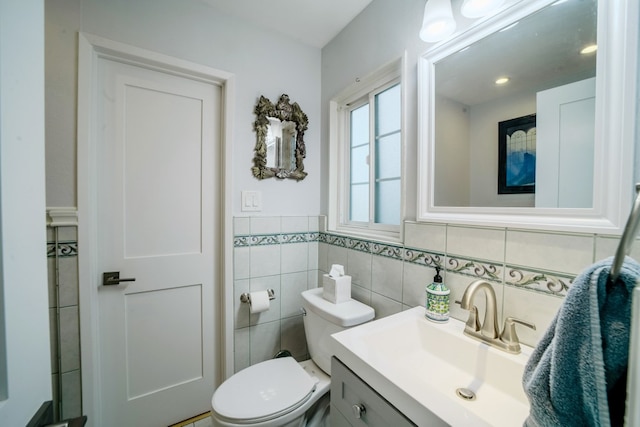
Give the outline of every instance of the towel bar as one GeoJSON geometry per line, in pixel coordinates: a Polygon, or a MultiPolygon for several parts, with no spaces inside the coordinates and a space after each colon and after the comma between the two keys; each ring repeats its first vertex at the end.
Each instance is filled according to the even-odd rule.
{"type": "Polygon", "coordinates": [[[608,288],[615,283],[619,275],[625,256],[628,255],[631,249],[632,243],[637,233],[640,222],[640,182],[636,186],[636,199],[633,207],[626,224],[619,244],[615,256],[612,266],[607,285],[608,288]]]}

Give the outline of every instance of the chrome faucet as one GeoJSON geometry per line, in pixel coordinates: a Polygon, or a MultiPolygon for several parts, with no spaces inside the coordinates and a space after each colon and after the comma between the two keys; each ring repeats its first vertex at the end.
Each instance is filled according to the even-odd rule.
{"type": "Polygon", "coordinates": [[[478,280],[471,283],[466,289],[460,301],[461,308],[471,311],[464,330],[464,334],[473,338],[484,342],[492,346],[507,352],[516,354],[520,353],[521,349],[519,341],[515,328],[516,323],[526,326],[535,330],[535,325],[521,320],[510,317],[505,318],[502,334],[498,328],[496,295],[494,289],[487,281],[482,280],[478,280]],[[479,322],[477,307],[472,303],[476,294],[479,290],[484,290],[486,301],[486,306],[484,319],[481,325],[479,322]]]}

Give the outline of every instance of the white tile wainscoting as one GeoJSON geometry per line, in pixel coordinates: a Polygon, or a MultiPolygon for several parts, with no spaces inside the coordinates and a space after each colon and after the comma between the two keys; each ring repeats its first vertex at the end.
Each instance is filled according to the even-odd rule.
{"type": "MultiPolygon", "coordinates": [[[[344,264],[346,273],[352,276],[352,297],[374,307],[377,319],[424,303],[424,287],[433,280],[436,265],[441,268],[444,281],[451,289],[451,316],[465,322],[468,314],[452,302],[460,298],[467,285],[476,279],[485,279],[493,285],[498,298],[499,318],[513,316],[536,324],[537,330],[522,329],[518,332],[522,342],[535,346],[553,318],[574,278],[584,269],[596,261],[614,255],[619,238],[612,236],[590,234],[547,232],[491,227],[472,227],[435,223],[404,222],[405,245],[400,245],[343,236],[325,231],[324,217],[235,217],[234,224],[235,371],[269,358],[282,349],[289,350],[299,361],[308,357],[300,308],[300,291],[318,286],[319,278],[335,263],[344,264]],[[239,302],[240,293],[271,288],[277,292],[270,311],[250,316],[248,306],[239,302]]],[[[485,299],[479,298],[475,303],[483,312],[485,299]]],[[[636,243],[632,255],[640,253],[636,243]]]]}
{"type": "Polygon", "coordinates": [[[68,419],[83,416],[81,400],[82,393],[81,382],[80,343],[78,288],[78,267],[77,226],[59,226],[55,224],[47,228],[47,255],[50,323],[51,352],[52,391],[54,406],[54,419],[68,419]]]}
{"type": "MultiPolygon", "coordinates": [[[[458,299],[470,281],[482,278],[492,283],[498,297],[500,317],[513,316],[537,324],[537,330],[520,329],[519,336],[526,344],[535,345],[555,314],[574,277],[593,262],[614,255],[619,239],[613,236],[524,230],[489,227],[465,227],[447,224],[404,222],[405,245],[351,238],[327,232],[323,216],[234,217],[234,353],[235,371],[269,358],[282,349],[288,349],[299,361],[308,357],[301,312],[300,293],[321,283],[319,279],[335,263],[343,264],[353,279],[352,297],[374,307],[378,318],[424,303],[424,286],[433,279],[436,265],[442,268],[444,281],[452,289],[451,300],[458,299]],[[248,305],[240,302],[240,293],[273,288],[276,296],[267,312],[251,316],[248,305]]],[[[48,228],[47,241],[51,326],[51,360],[55,408],[63,419],[82,415],[80,350],[78,317],[77,230],[73,224],[61,223],[48,228]]],[[[452,317],[466,321],[467,313],[452,303],[452,317]]],[[[638,258],[640,251],[636,241],[631,255],[638,258]]],[[[481,298],[476,303],[482,312],[484,303],[481,298]]]]}

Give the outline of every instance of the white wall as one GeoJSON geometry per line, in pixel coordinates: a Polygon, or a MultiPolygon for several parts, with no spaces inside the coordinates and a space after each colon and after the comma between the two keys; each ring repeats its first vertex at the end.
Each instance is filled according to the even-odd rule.
{"type": "MultiPolygon", "coordinates": [[[[356,78],[367,75],[389,62],[401,58],[406,49],[407,55],[407,79],[404,83],[406,87],[408,111],[404,112],[407,116],[405,164],[406,214],[409,218],[415,218],[416,167],[417,113],[417,56],[426,49],[428,44],[421,41],[418,36],[425,0],[375,0],[359,15],[335,38],[322,49],[322,104],[323,108],[322,129],[322,140],[327,141],[329,133],[329,115],[326,109],[330,100],[345,88],[355,82],[356,78]]],[[[334,166],[328,164],[328,144],[323,144],[322,149],[323,165],[323,176],[328,176],[329,167],[334,166]]],[[[322,183],[323,187],[322,214],[328,214],[328,179],[322,183]]]]}
{"type": "Polygon", "coordinates": [[[471,161],[470,132],[468,107],[463,104],[438,95],[435,102],[438,107],[435,113],[435,140],[439,142],[435,148],[435,158],[439,161],[435,164],[434,177],[438,185],[434,193],[434,205],[439,206],[469,206],[470,198],[470,166],[475,160],[471,161]]]}
{"type": "Polygon", "coordinates": [[[443,142],[436,147],[438,160],[435,171],[437,186],[435,196],[435,206],[533,207],[535,194],[498,194],[498,122],[536,113],[536,92],[520,94],[468,107],[440,96],[437,100],[438,109],[436,117],[436,140],[443,142]]]}
{"type": "Polygon", "coordinates": [[[232,113],[234,138],[229,145],[233,151],[233,213],[240,216],[240,190],[257,190],[262,192],[263,211],[257,215],[318,215],[320,208],[321,159],[320,154],[320,51],[274,33],[262,31],[232,17],[220,13],[200,0],[57,0],[46,2],[47,142],[47,206],[76,206],[75,142],[76,32],[81,31],[198,63],[232,73],[236,76],[236,90],[235,109],[232,113]],[[261,94],[275,102],[282,93],[287,93],[293,102],[298,102],[309,118],[309,128],[305,135],[307,154],[305,169],[309,174],[303,181],[255,180],[250,171],[256,137],[253,127],[255,104],[261,94]]]}
{"type": "Polygon", "coordinates": [[[44,402],[51,399],[50,353],[46,262],[44,160],[44,11],[43,0],[1,0],[0,5],[0,194],[1,241],[0,254],[0,328],[4,333],[4,339],[0,336],[0,379],[0,426],[24,426],[44,402]]]}
{"type": "Polygon", "coordinates": [[[534,206],[535,194],[498,194],[497,188],[498,166],[498,122],[536,113],[536,93],[520,94],[498,100],[472,106],[470,110],[470,158],[473,159],[470,163],[471,191],[471,206],[485,206],[489,207],[498,206],[534,206]]]}
{"type": "MultiPolygon", "coordinates": [[[[407,220],[415,219],[416,211],[417,149],[418,112],[417,58],[433,45],[423,42],[418,35],[424,11],[425,0],[375,0],[322,50],[322,104],[323,108],[322,127],[322,140],[326,141],[329,134],[329,120],[327,107],[330,100],[359,77],[370,73],[385,64],[407,53],[407,78],[404,83],[407,89],[406,134],[405,169],[405,211],[407,220]]],[[[459,11],[463,0],[452,0],[453,12],[460,32],[475,21],[460,16],[459,11]]],[[[328,176],[328,144],[322,144],[323,176],[328,176]]],[[[328,205],[328,183],[325,179],[323,186],[322,213],[327,215],[328,205]]]]}

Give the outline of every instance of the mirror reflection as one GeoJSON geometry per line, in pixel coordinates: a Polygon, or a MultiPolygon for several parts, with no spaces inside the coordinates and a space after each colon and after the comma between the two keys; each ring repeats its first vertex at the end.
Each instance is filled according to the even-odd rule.
{"type": "Polygon", "coordinates": [[[435,206],[589,208],[593,206],[593,184],[596,54],[596,0],[558,1],[467,46],[462,46],[434,63],[434,173],[433,194],[435,206]],[[526,125],[513,125],[526,118],[526,125]]]}
{"type": "Polygon", "coordinates": [[[290,104],[289,95],[283,94],[275,105],[262,95],[255,108],[256,120],[253,125],[257,136],[255,148],[254,165],[251,170],[255,178],[262,179],[274,177],[280,179],[288,178],[298,180],[304,179],[307,174],[304,170],[303,160],[306,156],[306,150],[304,140],[304,133],[308,125],[308,118],[297,103],[290,104]]]}
{"type": "Polygon", "coordinates": [[[266,140],[267,148],[267,167],[282,169],[295,169],[296,128],[296,123],[287,120],[283,121],[274,117],[266,117],[269,121],[266,140]]]}

